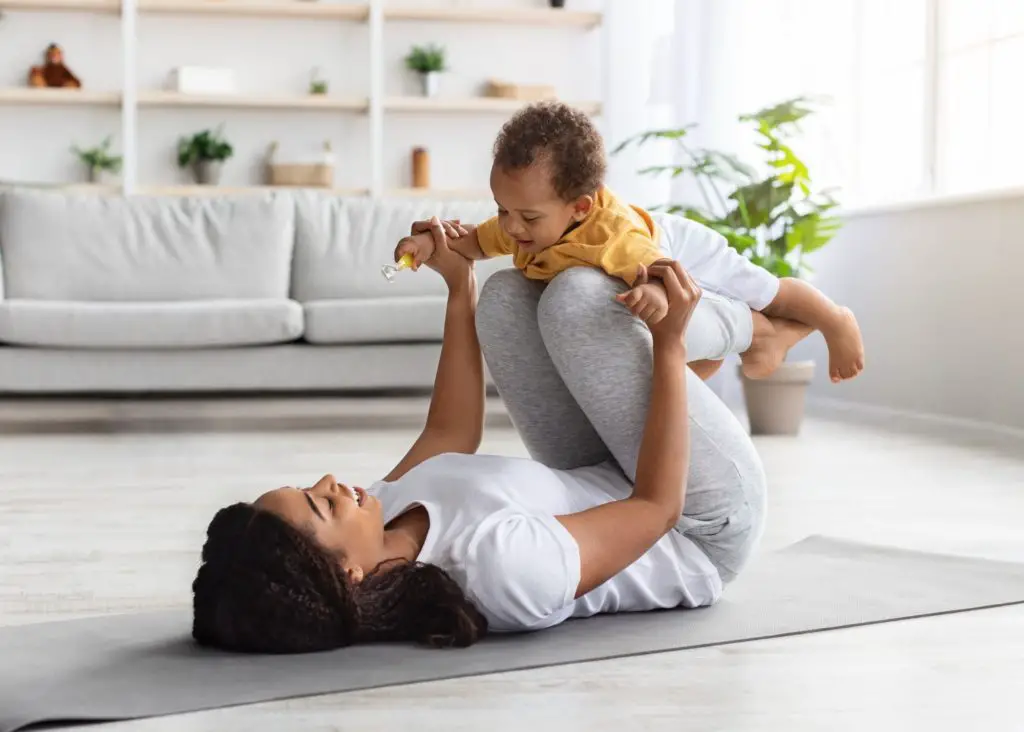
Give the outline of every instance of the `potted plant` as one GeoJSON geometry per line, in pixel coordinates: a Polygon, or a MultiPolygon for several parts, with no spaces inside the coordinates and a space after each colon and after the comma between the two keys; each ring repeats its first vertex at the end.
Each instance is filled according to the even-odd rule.
{"type": "Polygon", "coordinates": [[[422,85],[423,96],[430,97],[436,96],[438,90],[439,73],[446,70],[446,53],[443,47],[431,44],[424,46],[414,46],[406,57],[405,61],[407,68],[419,73],[422,85]]]}
{"type": "Polygon", "coordinates": [[[85,149],[73,145],[72,150],[86,167],[88,180],[91,183],[103,183],[106,173],[115,175],[122,169],[122,156],[112,154],[110,150],[112,140],[109,135],[98,146],[85,149]]]}
{"type": "MultiPolygon", "coordinates": [[[[840,220],[829,212],[838,205],[829,191],[814,191],[808,167],[788,143],[799,130],[799,122],[814,112],[812,100],[800,97],[739,117],[739,122],[754,128],[758,163],[752,166],[737,156],[720,151],[694,148],[686,144],[686,136],[694,126],[645,132],[624,141],[613,152],[652,140],[671,140],[678,144],[681,162],[652,166],[639,171],[644,174],[688,175],[694,181],[702,206],[671,204],[654,208],[681,215],[707,226],[724,236],[730,246],[749,260],[780,277],[805,277],[812,271],[803,258],[826,245],[840,229],[840,220]]],[[[754,434],[797,434],[802,421],[806,389],[813,375],[814,361],[793,362],[785,361],[773,375],[754,381],[741,375],[751,429],[754,434]]]]}
{"type": "Polygon", "coordinates": [[[313,95],[325,95],[328,93],[329,85],[327,79],[323,77],[322,70],[318,67],[311,72],[311,77],[309,87],[309,93],[313,95]]]}
{"type": "Polygon", "coordinates": [[[223,162],[233,155],[233,147],[222,137],[221,128],[215,130],[203,130],[189,137],[180,138],[178,145],[178,163],[181,168],[190,168],[196,184],[207,184],[216,185],[219,181],[223,162]]]}

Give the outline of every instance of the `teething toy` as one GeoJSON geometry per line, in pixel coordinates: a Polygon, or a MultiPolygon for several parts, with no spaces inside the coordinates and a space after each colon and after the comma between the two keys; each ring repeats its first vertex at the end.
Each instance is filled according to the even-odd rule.
{"type": "Polygon", "coordinates": [[[413,265],[413,256],[407,253],[401,257],[395,265],[390,264],[386,264],[381,267],[381,273],[389,282],[393,282],[395,274],[404,269],[410,269],[413,265]]]}

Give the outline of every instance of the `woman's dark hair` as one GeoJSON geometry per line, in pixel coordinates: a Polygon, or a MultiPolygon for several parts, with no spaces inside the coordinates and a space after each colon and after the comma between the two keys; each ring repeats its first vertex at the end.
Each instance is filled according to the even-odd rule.
{"type": "Polygon", "coordinates": [[[359,583],[352,583],[338,562],[307,536],[276,515],[242,502],[220,509],[210,523],[202,553],[202,563],[193,584],[193,637],[201,644],[240,652],[287,653],[327,650],[361,642],[390,641],[414,641],[437,647],[468,647],[486,634],[487,622],[483,615],[468,601],[457,584],[439,566],[405,562],[371,572],[359,583]]]}

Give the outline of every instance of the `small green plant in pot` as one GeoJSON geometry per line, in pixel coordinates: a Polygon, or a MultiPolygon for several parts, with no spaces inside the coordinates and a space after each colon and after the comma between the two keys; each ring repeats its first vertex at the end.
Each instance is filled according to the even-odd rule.
{"type": "Polygon", "coordinates": [[[189,168],[196,183],[215,185],[219,182],[223,163],[234,154],[233,146],[223,138],[220,127],[215,130],[203,130],[188,137],[179,138],[177,162],[181,168],[189,168]]]}
{"type": "Polygon", "coordinates": [[[84,149],[77,146],[72,146],[72,151],[86,167],[89,183],[98,183],[103,182],[106,175],[115,175],[121,171],[123,160],[121,156],[112,154],[111,150],[112,138],[108,135],[98,146],[84,149]]]}
{"type": "MultiPolygon", "coordinates": [[[[839,204],[828,190],[815,191],[808,167],[788,143],[799,133],[799,122],[814,113],[814,101],[801,96],[738,118],[755,132],[755,164],[727,152],[691,147],[686,138],[694,126],[649,131],[627,139],[612,152],[655,140],[669,140],[676,143],[680,161],[641,169],[641,174],[687,176],[693,181],[702,206],[674,203],[651,208],[678,214],[702,224],[721,234],[735,251],[779,277],[806,277],[811,271],[804,258],[829,243],[840,228],[840,220],[830,212],[839,204]]],[[[813,374],[814,362],[784,362],[772,376],[754,381],[741,376],[752,432],[756,434],[797,434],[802,421],[806,389],[813,374]]]]}
{"type": "Polygon", "coordinates": [[[432,44],[422,46],[414,46],[405,59],[406,67],[420,75],[423,95],[427,97],[433,97],[437,95],[440,73],[447,70],[446,59],[446,52],[444,47],[432,44]]]}

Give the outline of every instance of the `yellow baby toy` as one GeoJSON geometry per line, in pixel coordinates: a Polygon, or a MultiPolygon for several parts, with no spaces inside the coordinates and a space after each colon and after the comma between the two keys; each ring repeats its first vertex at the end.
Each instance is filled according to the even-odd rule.
{"type": "Polygon", "coordinates": [[[381,268],[381,273],[389,282],[393,282],[395,276],[399,271],[413,267],[413,254],[405,254],[399,259],[395,265],[389,264],[384,264],[381,268]]]}

